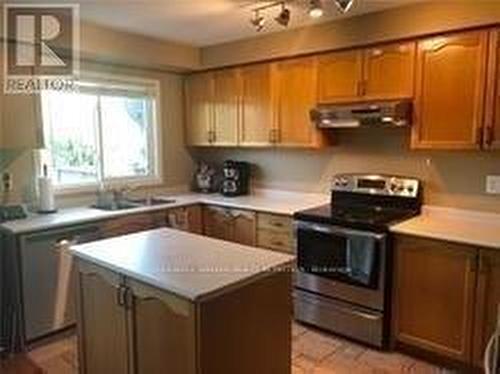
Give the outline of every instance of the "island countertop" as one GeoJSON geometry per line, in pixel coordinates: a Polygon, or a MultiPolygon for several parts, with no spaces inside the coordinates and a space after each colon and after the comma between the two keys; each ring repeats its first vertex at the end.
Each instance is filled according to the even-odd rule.
{"type": "Polygon", "coordinates": [[[227,289],[241,285],[274,269],[285,267],[295,260],[293,256],[196,235],[166,228],[162,228],[71,247],[70,251],[74,256],[137,280],[193,301],[198,301],[219,294],[227,289]]]}

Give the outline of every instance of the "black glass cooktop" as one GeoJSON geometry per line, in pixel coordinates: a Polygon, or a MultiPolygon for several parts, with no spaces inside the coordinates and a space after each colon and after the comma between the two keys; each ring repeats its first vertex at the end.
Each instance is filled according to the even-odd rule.
{"type": "Polygon", "coordinates": [[[356,228],[372,230],[385,230],[391,225],[419,214],[417,210],[372,206],[333,206],[329,204],[295,213],[294,219],[319,223],[346,226],[356,228]]]}

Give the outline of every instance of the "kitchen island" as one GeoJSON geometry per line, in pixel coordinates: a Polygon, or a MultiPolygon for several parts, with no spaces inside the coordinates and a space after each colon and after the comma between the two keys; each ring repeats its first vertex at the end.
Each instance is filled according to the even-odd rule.
{"type": "Polygon", "coordinates": [[[159,229],[72,247],[70,251],[76,260],[80,361],[82,372],[95,374],[106,373],[187,373],[219,374],[246,373],[290,373],[291,358],[291,273],[287,270],[294,258],[290,256],[168,229],[159,229]]]}

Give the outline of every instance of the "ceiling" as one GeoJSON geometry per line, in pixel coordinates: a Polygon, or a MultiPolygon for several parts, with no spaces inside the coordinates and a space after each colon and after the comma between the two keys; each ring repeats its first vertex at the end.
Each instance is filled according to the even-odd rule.
{"type": "MultiPolygon", "coordinates": [[[[272,2],[273,1],[251,0],[79,0],[81,16],[84,20],[111,27],[158,38],[181,42],[197,46],[205,46],[254,36],[257,34],[249,21],[254,7],[272,2]]],[[[312,20],[307,14],[309,0],[287,0],[292,16],[289,28],[293,28],[334,19],[340,17],[332,0],[321,0],[326,14],[318,20],[312,20]]],[[[355,4],[348,16],[372,12],[416,2],[423,0],[355,0],[355,4]]],[[[274,22],[267,22],[265,30],[260,33],[281,31],[285,29],[274,22]]],[[[268,14],[270,20],[280,11],[277,9],[264,12],[264,15],[268,14]]],[[[55,2],[63,2],[74,3],[75,1],[56,0],[55,2]]],[[[37,0],[28,0],[22,2],[42,2],[37,0]]]]}

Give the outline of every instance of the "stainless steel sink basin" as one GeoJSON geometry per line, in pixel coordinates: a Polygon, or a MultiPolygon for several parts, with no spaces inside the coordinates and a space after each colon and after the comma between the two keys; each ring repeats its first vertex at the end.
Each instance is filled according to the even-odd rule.
{"type": "Polygon", "coordinates": [[[91,205],[92,208],[101,210],[112,211],[131,209],[132,209],[144,206],[141,204],[133,202],[122,202],[120,203],[114,203],[104,204],[100,205],[96,204],[91,205]]]}
{"type": "Polygon", "coordinates": [[[95,209],[110,211],[124,210],[137,208],[149,206],[166,205],[175,203],[176,201],[175,199],[171,199],[158,197],[151,197],[153,198],[133,199],[127,199],[118,203],[113,202],[105,204],[93,204],[91,207],[95,209]]]}
{"type": "Polygon", "coordinates": [[[161,205],[172,204],[176,202],[176,201],[177,200],[173,199],[158,197],[149,197],[151,198],[135,199],[127,199],[127,202],[141,204],[139,205],[146,206],[152,206],[161,205]]]}

